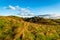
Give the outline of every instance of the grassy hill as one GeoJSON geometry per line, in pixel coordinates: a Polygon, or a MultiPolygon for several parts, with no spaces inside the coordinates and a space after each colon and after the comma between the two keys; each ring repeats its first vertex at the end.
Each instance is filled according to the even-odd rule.
{"type": "Polygon", "coordinates": [[[22,18],[14,16],[0,16],[0,40],[60,40],[60,27],[59,23],[60,25],[60,20],[58,18],[57,20],[55,19],[56,20],[50,19],[45,19],[37,17],[29,18],[22,18]]]}

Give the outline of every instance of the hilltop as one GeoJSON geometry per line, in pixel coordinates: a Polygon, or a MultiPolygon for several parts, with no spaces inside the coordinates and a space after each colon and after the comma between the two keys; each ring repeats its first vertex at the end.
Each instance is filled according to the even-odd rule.
{"type": "Polygon", "coordinates": [[[23,18],[15,16],[0,16],[0,40],[60,40],[60,19],[46,19],[38,17],[27,18],[23,18]]]}

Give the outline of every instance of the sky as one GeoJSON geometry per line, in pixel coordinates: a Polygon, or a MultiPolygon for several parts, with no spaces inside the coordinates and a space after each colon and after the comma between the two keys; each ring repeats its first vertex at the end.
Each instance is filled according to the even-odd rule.
{"type": "Polygon", "coordinates": [[[49,14],[53,14],[60,15],[60,0],[0,0],[0,15],[18,15],[27,16],[25,15],[30,16],[36,15],[49,14]]]}

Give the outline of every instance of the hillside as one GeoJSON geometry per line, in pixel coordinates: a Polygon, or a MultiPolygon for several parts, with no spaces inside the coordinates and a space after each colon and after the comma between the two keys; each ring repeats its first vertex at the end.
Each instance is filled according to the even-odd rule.
{"type": "Polygon", "coordinates": [[[30,18],[26,18],[22,20],[33,23],[41,24],[52,25],[60,25],[60,19],[50,19],[39,17],[34,17],[30,18]]]}
{"type": "Polygon", "coordinates": [[[38,18],[22,18],[14,16],[0,16],[0,40],[60,40],[60,27],[59,23],[60,25],[60,20],[59,19],[55,20],[51,19],[45,19],[37,17],[38,18]]]}

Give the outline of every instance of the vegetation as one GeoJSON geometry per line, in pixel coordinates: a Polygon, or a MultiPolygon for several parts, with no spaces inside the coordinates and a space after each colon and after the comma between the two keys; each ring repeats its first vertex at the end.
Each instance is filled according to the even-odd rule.
{"type": "Polygon", "coordinates": [[[42,24],[54,25],[60,25],[60,19],[47,19],[39,17],[34,17],[30,18],[26,18],[22,20],[33,23],[42,24]]]}
{"type": "Polygon", "coordinates": [[[14,16],[0,16],[0,40],[60,40],[60,20],[58,19],[44,19],[39,17],[27,18],[22,18],[14,16]]]}

